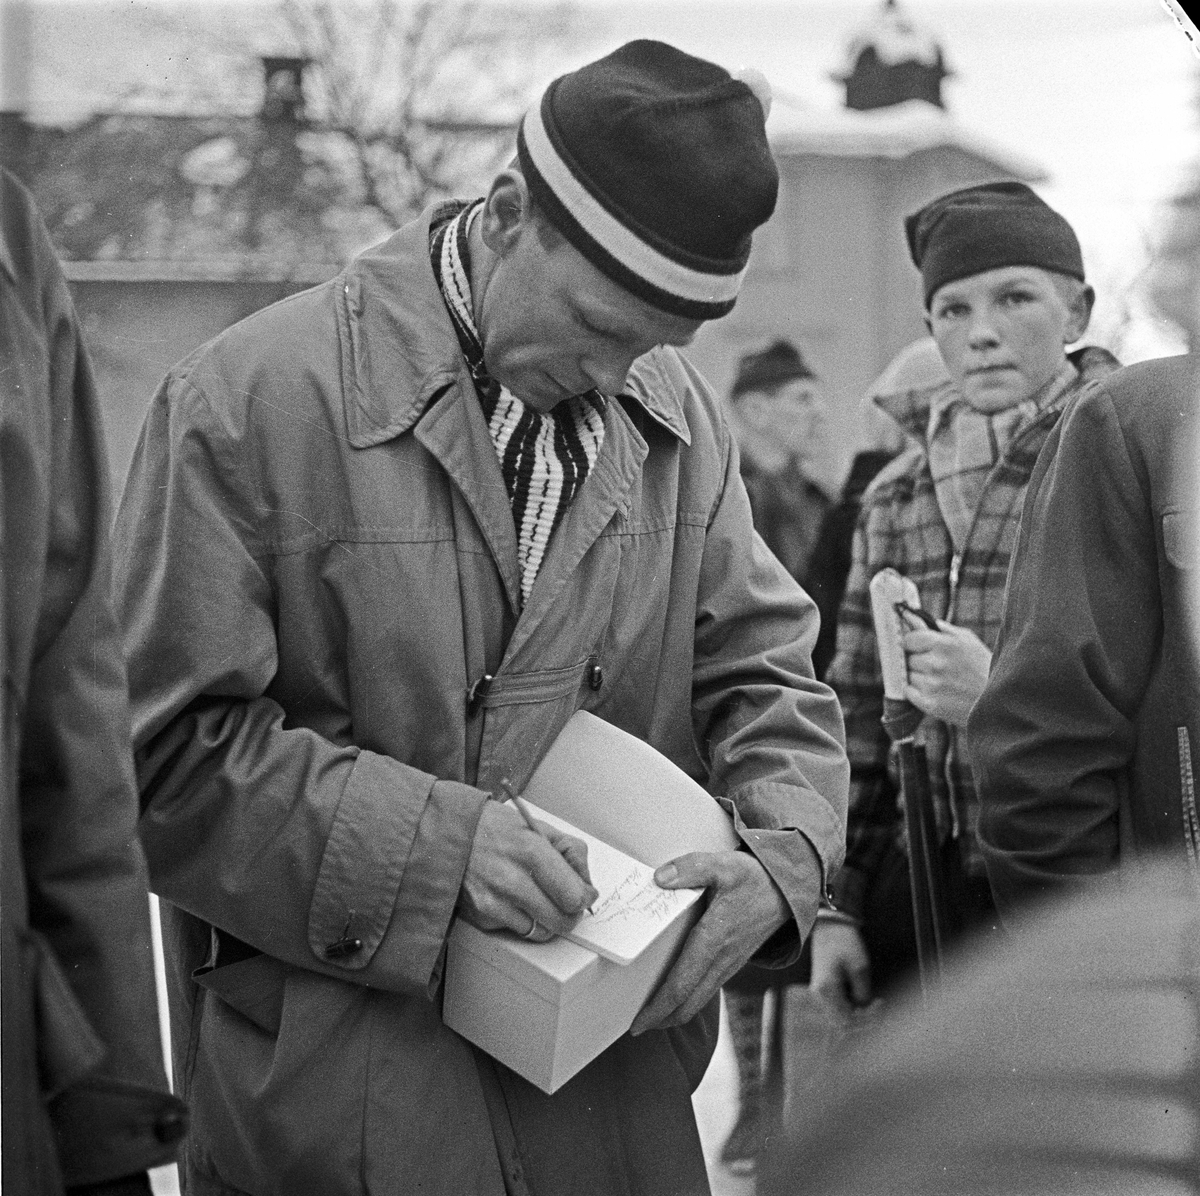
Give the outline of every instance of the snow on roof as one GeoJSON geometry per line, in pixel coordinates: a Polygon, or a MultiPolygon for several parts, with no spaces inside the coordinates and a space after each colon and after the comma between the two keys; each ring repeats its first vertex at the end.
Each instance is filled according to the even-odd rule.
{"type": "Polygon", "coordinates": [[[937,66],[941,58],[941,46],[933,34],[914,22],[894,4],[888,4],[880,10],[870,22],[852,37],[846,52],[846,73],[852,72],[862,51],[872,46],[880,62],[892,66],[905,62],[916,62],[929,66],[937,66]]]}
{"type": "Polygon", "coordinates": [[[766,129],[774,152],[779,155],[819,154],[823,155],[901,159],[921,151],[941,147],[953,147],[983,159],[1016,178],[1031,182],[1043,182],[1049,177],[1045,169],[1032,158],[998,145],[966,128],[934,104],[914,99],[893,106],[865,111],[815,108],[777,89],[766,129]]]}

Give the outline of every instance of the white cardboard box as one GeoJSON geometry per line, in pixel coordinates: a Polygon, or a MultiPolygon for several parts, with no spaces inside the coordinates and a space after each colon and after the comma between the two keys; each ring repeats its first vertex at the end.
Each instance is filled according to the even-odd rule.
{"type": "MultiPolygon", "coordinates": [[[[443,1008],[444,1023],[546,1092],[554,1092],[626,1031],[666,972],[702,908],[696,904],[628,965],[619,965],[562,938],[535,945],[507,932],[484,932],[458,919],[449,936],[443,1008]]],[[[728,816],[703,788],[647,744],[581,710],[572,717],[523,791],[530,801],[653,867],[692,850],[729,850],[738,845],[728,816]]]]}

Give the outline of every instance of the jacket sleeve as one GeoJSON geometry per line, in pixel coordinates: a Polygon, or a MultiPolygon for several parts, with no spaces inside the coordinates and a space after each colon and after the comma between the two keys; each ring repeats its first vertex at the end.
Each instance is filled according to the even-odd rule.
{"type": "Polygon", "coordinates": [[[968,746],[981,801],[980,837],[989,879],[1002,910],[1116,865],[1121,774],[1134,753],[1134,721],[1162,631],[1155,534],[1145,470],[1130,448],[1109,392],[1102,389],[1085,394],[1064,416],[1042,452],[1026,496],[1018,544],[1010,569],[1005,615],[989,681],[969,720],[968,746]]]}
{"type": "MultiPolygon", "coordinates": [[[[18,401],[49,403],[47,440],[31,438],[46,458],[27,462],[44,476],[28,480],[30,508],[45,493],[44,561],[32,561],[23,550],[20,517],[5,527],[4,566],[19,567],[37,614],[22,716],[18,781],[22,856],[28,905],[27,968],[37,992],[39,1064],[65,1181],[69,1184],[114,1179],[170,1160],[182,1126],[182,1107],[167,1092],[157,1014],[145,863],[139,846],[124,662],[110,597],[109,478],[94,382],[71,299],[44,229],[30,207],[27,234],[38,264],[37,285],[47,356],[46,389],[9,395],[18,401]]],[[[44,412],[29,413],[40,424],[44,412]]]]}
{"type": "Polygon", "coordinates": [[[118,591],[127,638],[136,759],[143,802],[142,832],[155,890],[174,904],[271,956],[291,964],[392,990],[431,991],[486,794],[462,784],[438,779],[381,754],[333,742],[307,728],[290,724],[269,691],[278,663],[271,560],[256,541],[255,503],[242,495],[233,402],[214,403],[185,377],[169,377],[155,398],[136,451],[117,523],[118,591]]]}
{"type": "Polygon", "coordinates": [[[804,866],[815,850],[825,879],[837,869],[843,855],[847,775],[841,715],[832,692],[814,677],[811,658],[820,620],[813,602],[786,572],[752,528],[749,502],[739,474],[736,448],[726,432],[724,484],[707,528],[697,604],[694,648],[693,707],[696,741],[708,748],[712,785],[733,807],[735,831],[784,892],[803,938],[812,924],[819,894],[804,866]]]}
{"type": "Polygon", "coordinates": [[[853,538],[852,563],[838,619],[837,648],[827,679],[838,695],[846,722],[847,748],[850,765],[850,782],[846,861],[833,883],[835,905],[845,912],[861,919],[869,882],[898,833],[899,806],[887,769],[889,741],[882,726],[883,684],[868,587],[874,572],[892,562],[872,559],[871,545],[888,542],[882,527],[887,522],[886,509],[868,497],[853,538]]]}

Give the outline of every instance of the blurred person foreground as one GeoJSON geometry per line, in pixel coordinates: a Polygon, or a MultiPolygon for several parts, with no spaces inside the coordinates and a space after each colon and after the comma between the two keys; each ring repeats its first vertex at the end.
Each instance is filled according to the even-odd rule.
{"type": "Polygon", "coordinates": [[[1200,911],[1194,879],[1182,864],[1164,862],[1037,909],[1016,922],[1010,938],[965,952],[927,1003],[910,987],[852,1046],[826,1078],[818,1098],[791,1100],[785,1130],[760,1161],[757,1196],[1187,1196],[1200,1192],[1200,911]]]}
{"type": "Polygon", "coordinates": [[[104,1192],[116,1196],[150,1193],[146,1169],[170,1161],[185,1129],[183,1105],[168,1093],[158,1033],[145,864],[136,831],[138,815],[121,638],[110,604],[109,483],[91,367],[63,275],[28,191],[0,167],[0,660],[5,684],[0,692],[0,883],[0,1042],[2,1046],[2,1180],[5,1191],[17,1196],[104,1192]]]}

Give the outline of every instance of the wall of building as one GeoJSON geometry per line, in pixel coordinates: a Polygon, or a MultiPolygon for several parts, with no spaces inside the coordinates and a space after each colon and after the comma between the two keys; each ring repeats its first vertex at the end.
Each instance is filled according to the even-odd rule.
{"type": "Polygon", "coordinates": [[[925,333],[919,277],[909,258],[903,231],[903,217],[947,190],[1008,176],[986,159],[950,146],[919,151],[903,158],[863,157],[806,154],[780,155],[781,191],[775,216],[756,236],[751,268],[733,314],[702,329],[689,353],[720,394],[727,393],[740,354],[781,335],[794,341],[823,382],[830,411],[833,453],[830,474],[840,478],[857,448],[878,434],[882,422],[862,406],[862,395],[897,351],[925,333]]]}
{"type": "MultiPolygon", "coordinates": [[[[878,436],[887,423],[864,407],[861,396],[898,349],[924,333],[919,277],[909,258],[903,234],[903,216],[947,190],[1004,176],[993,163],[955,147],[941,147],[898,158],[798,154],[781,156],[781,193],[775,217],[757,234],[750,270],[734,313],[703,328],[688,353],[720,395],[727,393],[740,354],[783,335],[798,345],[824,384],[830,411],[831,451],[826,481],[837,484],[857,448],[878,436]]],[[[75,264],[72,286],[96,365],[115,476],[123,480],[145,410],[166,368],[239,318],[316,280],[267,281],[233,278],[121,277],[116,264],[106,276],[104,263],[75,264]]]]}
{"type": "Polygon", "coordinates": [[[306,287],[312,280],[272,281],[229,279],[103,277],[102,263],[87,263],[89,278],[72,277],[71,289],[94,364],[104,417],[111,465],[118,490],[123,483],[145,413],[160,382],[169,367],[228,326],[268,304],[306,287]]]}

